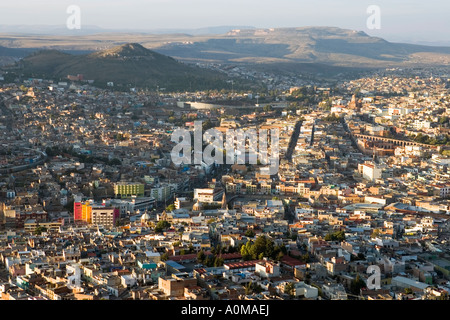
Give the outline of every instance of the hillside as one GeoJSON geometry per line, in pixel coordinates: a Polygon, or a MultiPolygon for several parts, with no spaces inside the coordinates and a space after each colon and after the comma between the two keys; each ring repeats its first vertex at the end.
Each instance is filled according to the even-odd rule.
{"type": "MultiPolygon", "coordinates": [[[[24,60],[27,65],[26,70],[33,72],[40,70],[56,77],[64,77],[68,74],[83,73],[86,78],[95,79],[102,83],[112,81],[130,84],[137,82],[150,86],[168,86],[169,82],[177,86],[185,86],[190,81],[190,88],[202,88],[222,79],[222,75],[197,68],[194,73],[191,67],[178,63],[207,63],[245,65],[249,70],[266,71],[294,75],[301,73],[338,75],[342,72],[349,73],[364,69],[400,67],[450,67],[450,47],[443,47],[393,43],[377,37],[368,36],[365,32],[331,27],[304,27],[300,28],[254,29],[234,30],[224,34],[214,34],[192,35],[186,34],[104,33],[71,37],[57,36],[3,35],[0,41],[0,45],[20,49],[49,49],[63,51],[77,56],[56,56],[55,61],[68,61],[56,64],[50,59],[42,58],[42,52],[24,60]],[[126,43],[135,42],[141,45],[132,49],[126,43]],[[42,59],[43,67],[36,63],[42,59]],[[92,54],[79,55],[90,51],[92,54]],[[192,75],[185,78],[184,73],[192,75]],[[140,58],[129,58],[134,55],[140,58]]],[[[43,54],[53,56],[55,52],[47,52],[43,54]]]]}
{"type": "Polygon", "coordinates": [[[154,88],[158,86],[169,90],[198,89],[206,89],[217,86],[224,85],[226,79],[222,74],[181,63],[172,58],[147,49],[136,43],[129,43],[109,49],[88,54],[74,55],[54,50],[45,50],[39,51],[21,60],[18,66],[23,74],[27,76],[57,79],[66,79],[68,75],[82,74],[86,80],[95,80],[94,84],[101,87],[110,82],[120,86],[132,86],[154,88]]]}
{"type": "Polygon", "coordinates": [[[211,37],[202,41],[191,41],[187,43],[173,42],[152,48],[159,52],[181,59],[194,61],[199,60],[216,61],[236,63],[291,63],[295,62],[310,63],[321,63],[335,66],[350,67],[377,67],[400,66],[416,64],[429,64],[450,65],[450,47],[437,47],[396,43],[392,43],[380,38],[369,36],[365,33],[337,28],[323,27],[264,29],[236,30],[221,36],[211,37]]]}
{"type": "Polygon", "coordinates": [[[265,63],[316,63],[344,67],[395,67],[425,65],[450,65],[450,47],[443,47],[393,43],[377,37],[372,37],[361,31],[350,30],[331,27],[303,27],[299,28],[251,29],[234,30],[224,34],[191,35],[181,33],[173,34],[125,33],[101,33],[93,35],[80,35],[76,37],[41,35],[12,35],[3,34],[0,40],[0,46],[12,48],[33,49],[55,49],[68,52],[101,51],[132,42],[140,43],[143,47],[184,62],[201,62],[243,64],[265,63]]]}

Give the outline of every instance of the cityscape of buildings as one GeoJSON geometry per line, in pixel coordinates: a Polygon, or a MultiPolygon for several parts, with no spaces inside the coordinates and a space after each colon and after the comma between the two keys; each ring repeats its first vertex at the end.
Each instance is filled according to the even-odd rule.
{"type": "MultiPolygon", "coordinates": [[[[268,88],[267,92],[214,91],[175,93],[156,91],[100,89],[74,78],[59,82],[33,78],[11,83],[0,81],[0,299],[5,300],[424,300],[448,300],[450,287],[450,75],[438,70],[396,70],[379,71],[357,79],[326,83],[260,74],[256,75],[268,88]],[[177,128],[193,130],[195,121],[202,121],[204,129],[215,128],[221,132],[231,129],[277,129],[279,133],[279,171],[274,175],[263,174],[260,164],[173,164],[170,154],[175,144],[170,137],[177,128]],[[379,285],[371,286],[374,274],[367,270],[377,266],[379,285]]],[[[238,67],[229,72],[257,77],[238,67]]]]}

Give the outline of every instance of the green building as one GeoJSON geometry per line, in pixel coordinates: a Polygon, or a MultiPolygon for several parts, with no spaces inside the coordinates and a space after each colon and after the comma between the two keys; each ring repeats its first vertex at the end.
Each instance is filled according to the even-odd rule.
{"type": "Polygon", "coordinates": [[[114,193],[117,199],[118,198],[129,198],[133,196],[144,196],[144,184],[138,183],[123,182],[119,182],[114,185],[114,193]]]}

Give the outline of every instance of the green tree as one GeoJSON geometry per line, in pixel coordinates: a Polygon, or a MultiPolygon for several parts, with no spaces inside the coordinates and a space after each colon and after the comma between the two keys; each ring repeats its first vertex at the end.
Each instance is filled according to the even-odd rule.
{"type": "Polygon", "coordinates": [[[37,235],[41,235],[42,233],[47,231],[47,228],[41,226],[37,226],[35,229],[35,234],[37,235]]]}
{"type": "Polygon", "coordinates": [[[360,294],[360,290],[366,286],[366,285],[365,281],[361,278],[359,274],[357,274],[357,276],[351,281],[350,285],[350,289],[351,293],[355,295],[359,295],[360,294]]]}
{"type": "Polygon", "coordinates": [[[213,123],[208,119],[209,120],[204,121],[202,124],[202,130],[205,131],[214,127],[213,123]]]}
{"type": "Polygon", "coordinates": [[[277,255],[275,259],[273,260],[277,261],[281,261],[284,255],[284,253],[280,251],[277,255]]]}
{"type": "Polygon", "coordinates": [[[252,246],[250,250],[250,254],[252,255],[253,259],[257,259],[260,255],[262,253],[263,255],[266,251],[267,245],[268,245],[268,241],[267,237],[263,235],[258,237],[255,242],[252,246]]]}
{"type": "Polygon", "coordinates": [[[155,228],[155,232],[159,232],[158,233],[163,231],[164,230],[168,229],[171,225],[169,222],[164,220],[160,220],[156,225],[155,228]]]}
{"type": "Polygon", "coordinates": [[[251,282],[248,282],[247,285],[244,286],[245,290],[245,295],[249,295],[252,294],[252,289],[251,282]]]}
{"type": "Polygon", "coordinates": [[[162,254],[160,259],[162,260],[160,261],[167,261],[169,258],[169,254],[166,252],[162,254]]]}
{"type": "Polygon", "coordinates": [[[211,253],[215,255],[218,254],[222,253],[221,252],[222,247],[220,246],[222,245],[218,244],[216,246],[211,249],[211,253]]]}
{"type": "Polygon", "coordinates": [[[181,241],[177,241],[173,243],[172,246],[174,247],[178,247],[183,243],[181,241]]]}
{"type": "Polygon", "coordinates": [[[205,261],[206,257],[206,255],[204,251],[202,250],[198,252],[197,255],[197,260],[199,263],[203,263],[205,261]]]}
{"type": "Polygon", "coordinates": [[[311,258],[309,254],[307,253],[305,254],[304,254],[300,257],[301,261],[305,262],[306,263],[310,262],[311,260],[311,258]]]}
{"type": "Polygon", "coordinates": [[[413,292],[411,288],[405,288],[404,291],[405,294],[412,294],[413,292]]]}
{"type": "Polygon", "coordinates": [[[324,121],[333,122],[339,122],[341,118],[338,116],[336,116],[333,112],[330,116],[329,114],[328,116],[323,118],[324,121]]]}
{"type": "Polygon", "coordinates": [[[377,228],[371,233],[371,238],[376,238],[381,234],[381,230],[377,228]]]}
{"type": "Polygon", "coordinates": [[[173,211],[174,209],[175,211],[175,205],[173,204],[171,204],[167,206],[165,210],[169,212],[173,211]]]}
{"type": "Polygon", "coordinates": [[[223,265],[224,263],[224,259],[218,256],[216,256],[214,260],[214,267],[218,267],[223,265]]]}
{"type": "Polygon", "coordinates": [[[255,236],[255,232],[251,229],[247,229],[245,233],[243,234],[247,237],[253,238],[255,236]]]}
{"type": "Polygon", "coordinates": [[[329,233],[325,236],[325,240],[328,241],[340,241],[340,242],[345,240],[345,231],[337,231],[335,232],[329,233]]]}
{"type": "Polygon", "coordinates": [[[214,263],[214,259],[210,256],[208,255],[204,261],[204,264],[208,267],[212,267],[214,263]]]}
{"type": "Polygon", "coordinates": [[[242,246],[240,251],[242,256],[244,260],[257,259],[261,259],[264,257],[268,257],[275,260],[282,259],[280,253],[286,253],[286,248],[283,246],[276,246],[273,240],[269,238],[264,235],[257,238],[254,242],[249,241],[244,245],[242,246]]]}
{"type": "Polygon", "coordinates": [[[250,250],[252,246],[252,245],[250,241],[247,242],[247,243],[242,246],[240,251],[242,258],[244,261],[251,260],[252,258],[252,253],[251,255],[250,250]]]}
{"type": "Polygon", "coordinates": [[[284,293],[288,294],[291,299],[294,297],[295,291],[295,284],[292,282],[287,283],[284,287],[284,293]]]}
{"type": "Polygon", "coordinates": [[[263,288],[259,285],[258,284],[251,281],[244,286],[245,290],[245,294],[248,295],[255,293],[257,294],[263,291],[263,288]]]}

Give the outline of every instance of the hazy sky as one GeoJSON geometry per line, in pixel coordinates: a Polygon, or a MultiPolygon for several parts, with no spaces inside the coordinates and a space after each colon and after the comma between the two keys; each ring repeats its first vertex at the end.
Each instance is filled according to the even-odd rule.
{"type": "Polygon", "coordinates": [[[236,25],[260,27],[264,28],[275,27],[331,26],[365,31],[369,35],[380,36],[389,40],[424,41],[439,41],[450,42],[450,1],[446,0],[281,0],[109,0],[17,0],[13,1],[1,0],[0,7],[0,25],[65,25],[68,17],[66,10],[69,5],[78,5],[81,10],[81,26],[95,25],[103,28],[124,30],[135,29],[198,28],[212,26],[236,25]],[[369,5],[377,5],[381,10],[381,30],[368,30],[366,23],[369,15],[366,11],[369,5]]]}

